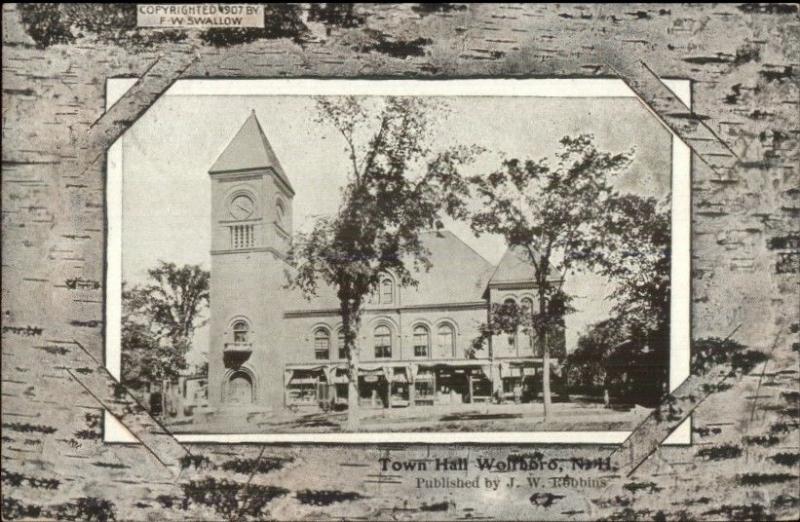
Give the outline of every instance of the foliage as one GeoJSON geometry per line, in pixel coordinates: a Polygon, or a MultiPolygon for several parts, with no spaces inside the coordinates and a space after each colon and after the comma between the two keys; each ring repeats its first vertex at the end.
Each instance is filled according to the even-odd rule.
{"type": "MultiPolygon", "coordinates": [[[[290,285],[301,290],[308,299],[316,295],[321,285],[334,288],[340,304],[344,341],[351,379],[357,374],[358,349],[355,343],[364,298],[377,288],[382,275],[392,272],[401,286],[416,285],[413,271],[429,268],[428,252],[422,241],[422,232],[443,229],[442,214],[458,217],[465,217],[464,197],[468,194],[468,186],[459,174],[459,167],[471,161],[477,148],[457,147],[435,152],[427,147],[430,136],[430,117],[442,108],[421,98],[387,97],[378,110],[373,110],[364,102],[354,97],[318,99],[319,122],[330,125],[342,136],[350,165],[350,174],[342,195],[342,202],[336,215],[317,217],[310,232],[298,234],[291,253],[297,271],[290,279],[290,285]]],[[[348,417],[352,422],[355,403],[351,400],[348,417]]]]}
{"type": "Polygon", "coordinates": [[[122,302],[123,313],[122,322],[122,381],[131,385],[144,382],[155,382],[176,377],[188,367],[185,356],[189,349],[195,330],[205,324],[203,313],[208,308],[210,274],[196,265],[186,265],[179,267],[175,264],[161,261],[155,268],[148,270],[149,284],[138,285],[128,290],[123,285],[122,302]]]}
{"type": "MultiPolygon", "coordinates": [[[[528,310],[513,310],[503,306],[493,307],[489,322],[481,330],[494,334],[524,324],[536,333],[537,344],[543,348],[543,357],[549,361],[548,336],[558,335],[563,329],[563,315],[571,310],[569,296],[562,291],[565,274],[580,266],[592,266],[598,262],[594,253],[601,248],[605,239],[604,218],[609,202],[615,195],[610,181],[630,165],[632,152],[614,154],[598,150],[590,134],[576,137],[565,136],[560,141],[562,148],[555,156],[554,165],[546,159],[534,160],[505,159],[500,169],[485,176],[474,176],[471,181],[481,204],[480,209],[471,216],[471,226],[476,233],[501,234],[510,249],[521,251],[531,266],[538,302],[528,310]]],[[[545,413],[550,402],[549,377],[549,362],[545,362],[543,376],[545,413]]]]}
{"type": "Polygon", "coordinates": [[[617,195],[609,200],[603,225],[605,232],[602,248],[594,251],[595,261],[600,273],[616,283],[610,298],[615,301],[613,312],[620,317],[625,317],[627,322],[643,330],[660,330],[669,322],[670,293],[670,250],[671,240],[669,202],[668,198],[660,203],[653,198],[645,198],[631,194],[617,195]]]}
{"type": "Polygon", "coordinates": [[[577,348],[569,357],[567,363],[571,383],[580,387],[602,386],[609,394],[622,401],[654,405],[666,391],[668,378],[670,302],[670,219],[668,200],[660,204],[653,198],[644,198],[636,195],[615,193],[608,199],[600,224],[604,232],[602,245],[585,254],[598,273],[607,277],[615,288],[608,297],[613,301],[612,318],[591,326],[579,340],[577,348]]]}
{"type": "Polygon", "coordinates": [[[585,334],[579,337],[576,348],[569,356],[566,362],[567,371],[569,382],[573,387],[588,389],[603,387],[611,376],[611,366],[610,361],[615,355],[615,347],[624,341],[619,318],[605,320],[592,325],[585,334]]]}
{"type": "Polygon", "coordinates": [[[192,374],[195,376],[200,376],[208,378],[209,372],[209,365],[207,359],[199,364],[195,365],[192,374]]]}
{"type": "MultiPolygon", "coordinates": [[[[489,312],[489,321],[479,326],[479,334],[473,341],[469,355],[471,359],[477,357],[477,352],[483,349],[487,340],[494,336],[504,334],[509,335],[522,334],[530,339],[536,339],[538,329],[547,329],[548,333],[545,340],[550,355],[556,358],[566,357],[565,331],[564,316],[575,309],[569,304],[573,298],[557,288],[550,288],[547,300],[550,304],[550,311],[546,314],[538,314],[528,308],[527,303],[519,304],[513,301],[498,303],[492,303],[489,312]],[[552,325],[546,324],[551,317],[553,321],[552,325]]],[[[542,346],[540,341],[534,347],[534,356],[542,357],[542,346]]]]}

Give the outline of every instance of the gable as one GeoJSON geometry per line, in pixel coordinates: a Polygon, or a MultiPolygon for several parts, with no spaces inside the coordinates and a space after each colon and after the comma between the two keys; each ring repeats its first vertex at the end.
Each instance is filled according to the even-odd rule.
{"type": "MultiPolygon", "coordinates": [[[[524,248],[517,246],[508,248],[493,274],[489,282],[489,286],[515,284],[530,284],[535,283],[535,267],[528,257],[528,255],[524,248]]],[[[560,279],[560,275],[556,271],[551,269],[549,276],[552,279],[560,279]]]]}

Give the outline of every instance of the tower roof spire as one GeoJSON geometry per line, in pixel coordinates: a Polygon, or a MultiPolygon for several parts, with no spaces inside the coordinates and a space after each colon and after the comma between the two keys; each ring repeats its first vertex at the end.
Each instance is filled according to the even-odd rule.
{"type": "Polygon", "coordinates": [[[293,188],[267,138],[258,120],[254,109],[251,109],[250,115],[236,134],[217,159],[209,170],[210,174],[226,172],[243,171],[261,169],[272,169],[293,195],[293,188]]]}

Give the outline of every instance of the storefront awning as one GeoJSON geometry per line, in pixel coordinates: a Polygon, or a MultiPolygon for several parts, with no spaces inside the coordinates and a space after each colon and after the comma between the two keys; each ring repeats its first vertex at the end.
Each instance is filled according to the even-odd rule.
{"type": "Polygon", "coordinates": [[[397,373],[392,376],[392,382],[401,383],[408,383],[408,380],[405,374],[406,373],[397,373]]]}
{"type": "Polygon", "coordinates": [[[308,377],[293,377],[289,382],[290,385],[313,384],[317,384],[318,380],[314,378],[308,377]]]}
{"type": "Polygon", "coordinates": [[[465,360],[432,361],[413,361],[418,364],[420,368],[449,367],[453,368],[456,367],[472,367],[477,368],[486,363],[486,360],[474,359],[467,359],[465,360]]]}

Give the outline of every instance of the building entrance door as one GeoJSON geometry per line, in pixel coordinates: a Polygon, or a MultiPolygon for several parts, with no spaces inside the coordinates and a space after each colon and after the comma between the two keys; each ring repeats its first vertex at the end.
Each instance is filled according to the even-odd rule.
{"type": "Polygon", "coordinates": [[[227,402],[233,404],[248,404],[252,402],[253,388],[251,379],[246,373],[238,372],[231,376],[228,386],[227,402]]]}

